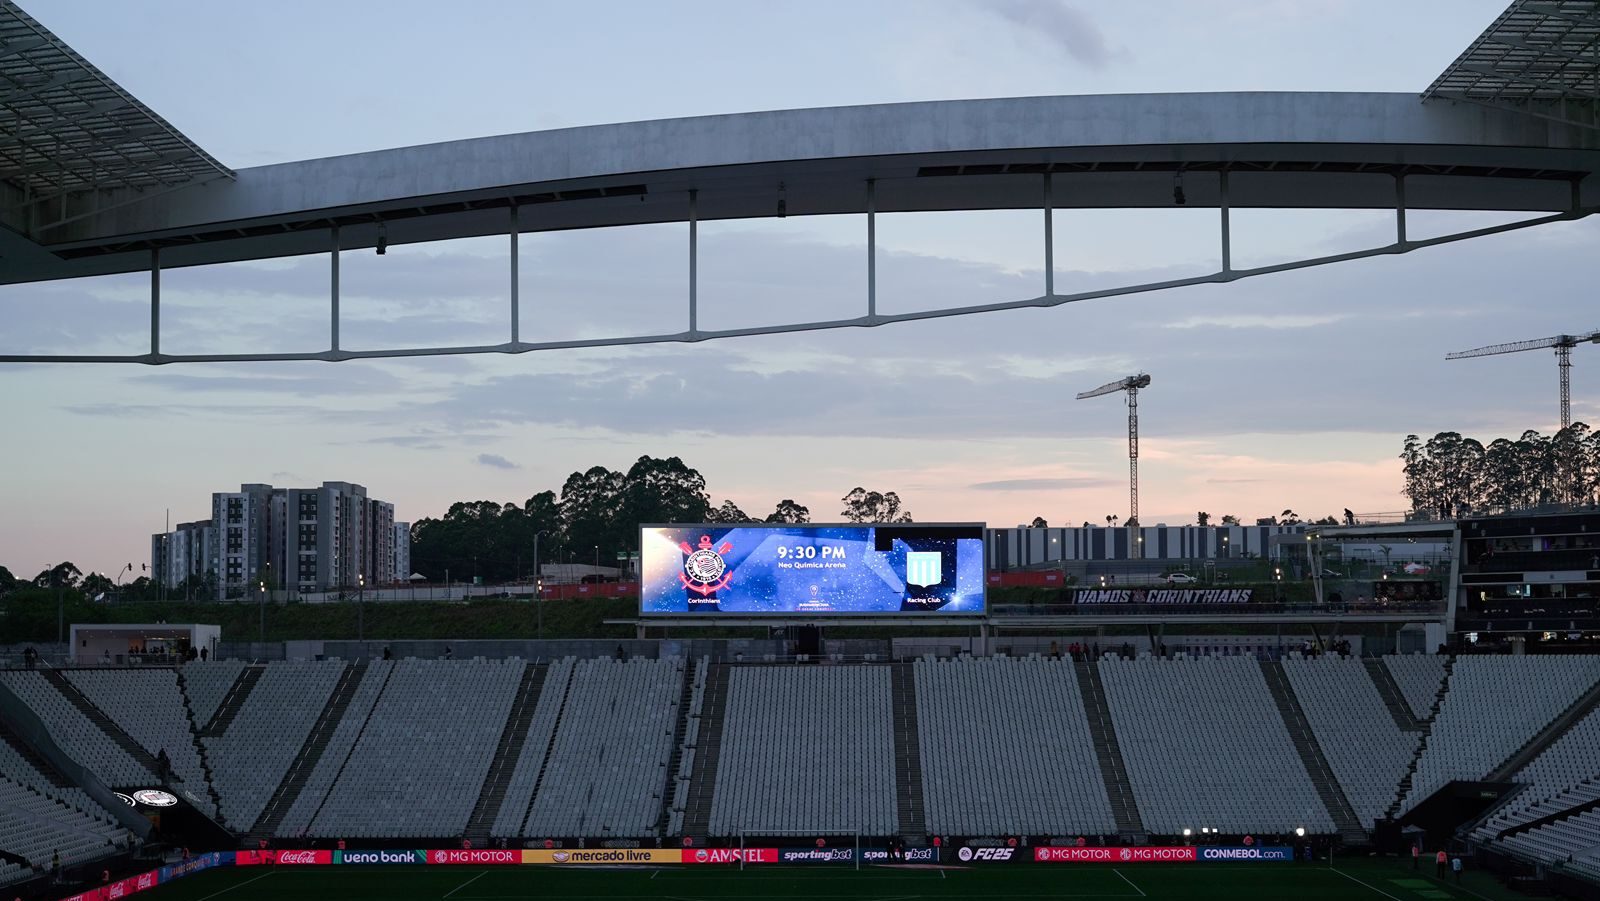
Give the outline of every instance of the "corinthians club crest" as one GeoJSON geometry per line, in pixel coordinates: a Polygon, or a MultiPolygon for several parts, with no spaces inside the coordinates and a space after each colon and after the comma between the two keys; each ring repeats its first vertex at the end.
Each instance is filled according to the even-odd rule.
{"type": "Polygon", "coordinates": [[[705,597],[725,587],[732,578],[728,566],[722,555],[732,550],[732,545],[726,541],[714,549],[710,535],[701,535],[698,549],[693,548],[686,542],[680,542],[679,546],[687,556],[678,577],[684,587],[705,597]]]}

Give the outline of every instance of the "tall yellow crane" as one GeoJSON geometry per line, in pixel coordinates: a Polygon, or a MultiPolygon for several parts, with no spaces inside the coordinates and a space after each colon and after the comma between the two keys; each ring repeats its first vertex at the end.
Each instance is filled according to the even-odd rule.
{"type": "Polygon", "coordinates": [[[1600,343],[1600,330],[1581,335],[1559,335],[1548,338],[1498,344],[1447,354],[1446,360],[1456,360],[1549,348],[1554,348],[1557,357],[1559,377],[1559,409],[1560,425],[1563,430],[1570,425],[1570,388],[1571,350],[1581,343],[1600,343]]]}
{"type": "MultiPolygon", "coordinates": [[[[1128,438],[1130,473],[1130,514],[1127,521],[1130,526],[1139,526],[1138,456],[1139,456],[1137,403],[1139,390],[1150,386],[1151,378],[1148,374],[1140,373],[1076,395],[1076,399],[1086,399],[1124,391],[1127,395],[1128,417],[1128,438]]],[[[1131,539],[1129,551],[1131,557],[1142,556],[1138,540],[1131,539]]]]}

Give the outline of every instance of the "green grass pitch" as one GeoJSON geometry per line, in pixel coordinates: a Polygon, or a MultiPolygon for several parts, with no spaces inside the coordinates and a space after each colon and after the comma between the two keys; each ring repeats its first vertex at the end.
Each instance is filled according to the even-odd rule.
{"type": "Polygon", "coordinates": [[[1256,901],[1519,901],[1526,896],[1504,889],[1484,874],[1470,873],[1461,885],[1410,870],[1409,861],[1352,859],[1344,862],[1309,864],[1032,865],[926,868],[820,866],[727,868],[695,867],[585,868],[541,866],[479,867],[466,866],[267,868],[218,869],[187,878],[149,893],[150,901],[512,901],[519,898],[546,901],[867,901],[940,901],[944,899],[994,899],[1000,901],[1139,898],[1256,901]]]}

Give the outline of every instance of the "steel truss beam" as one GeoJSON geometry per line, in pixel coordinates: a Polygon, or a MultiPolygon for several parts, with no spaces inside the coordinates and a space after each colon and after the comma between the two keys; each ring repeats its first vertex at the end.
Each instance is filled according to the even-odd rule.
{"type": "MultiPolygon", "coordinates": [[[[1391,255],[1563,221],[1578,220],[1600,211],[1600,206],[1580,206],[1575,183],[1571,208],[1567,211],[1419,240],[1406,237],[1405,176],[1395,177],[1394,200],[1396,235],[1394,243],[1366,249],[1244,269],[1233,268],[1228,171],[1216,172],[1219,182],[1220,269],[1204,275],[1067,294],[1054,293],[1053,186],[1049,172],[1041,176],[1041,207],[1044,212],[1044,293],[1035,297],[904,313],[880,313],[876,303],[876,183],[866,181],[867,269],[865,314],[851,318],[728,329],[701,329],[698,312],[699,191],[687,191],[689,263],[687,327],[684,331],[625,337],[538,341],[522,341],[519,308],[517,241],[520,226],[515,205],[510,208],[510,339],[501,344],[352,350],[339,347],[339,226],[330,226],[330,340],[328,349],[281,353],[171,354],[160,352],[160,257],[151,253],[151,352],[131,355],[75,354],[3,354],[0,363],[134,363],[150,365],[211,362],[338,361],[447,355],[514,354],[548,350],[697,342],[730,338],[847,328],[871,328],[890,324],[1032,308],[1049,308],[1082,301],[1125,296],[1205,284],[1214,284],[1385,255],[1391,255]]],[[[1203,173],[1189,172],[1191,179],[1203,173]]]]}

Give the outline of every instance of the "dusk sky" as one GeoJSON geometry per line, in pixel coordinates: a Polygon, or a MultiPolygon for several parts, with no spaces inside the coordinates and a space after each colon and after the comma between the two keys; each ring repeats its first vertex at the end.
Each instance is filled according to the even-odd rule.
{"type": "MultiPolygon", "coordinates": [[[[453,500],[519,501],[595,464],[623,470],[640,455],[679,456],[706,475],[711,495],[761,517],[788,496],[833,521],[851,487],[897,491],[916,520],[1079,523],[1127,513],[1125,411],[1119,395],[1079,402],[1072,395],[1142,369],[1154,382],[1141,396],[1143,522],[1192,524],[1196,510],[1254,518],[1292,508],[1303,515],[1402,510],[1398,454],[1404,434],[1456,430],[1487,439],[1556,426],[1556,365],[1549,351],[1445,363],[1449,350],[1599,328],[1600,221],[1590,219],[1406,254],[1159,294],[886,327],[648,347],[402,361],[162,366],[0,365],[0,417],[9,425],[0,498],[0,562],[25,578],[61,559],[104,572],[143,563],[170,507],[172,523],[208,517],[210,493],[253,481],[295,487],[345,479],[394,504],[398,520],[441,515],[453,500]]],[[[225,164],[237,168],[477,136],[626,121],[785,108],[1023,95],[1246,90],[1420,92],[1505,6],[1504,0],[1147,0],[1141,3],[1035,0],[501,3],[22,0],[33,16],[225,164]]],[[[666,225],[522,237],[523,340],[682,327],[688,228],[666,225]]],[[[855,315],[865,294],[865,222],[860,216],[715,223],[700,228],[702,328],[855,315]]],[[[342,261],[346,347],[497,342],[506,339],[504,237],[347,253],[342,261]]],[[[891,311],[1036,297],[1043,283],[1039,211],[880,215],[879,309],[891,311]]],[[[171,271],[163,275],[163,351],[313,350],[326,345],[326,256],[171,271]]],[[[1214,209],[1057,213],[1056,290],[1065,292],[1207,272],[1217,264],[1214,209]]],[[[147,274],[0,288],[0,348],[9,353],[137,352],[148,347],[147,274]]],[[[1389,243],[1393,214],[1361,211],[1235,211],[1237,267],[1389,243]]],[[[1600,350],[1574,352],[1573,419],[1599,420],[1600,350]]],[[[1517,216],[1411,213],[1413,238],[1507,220],[1517,216]]]]}

